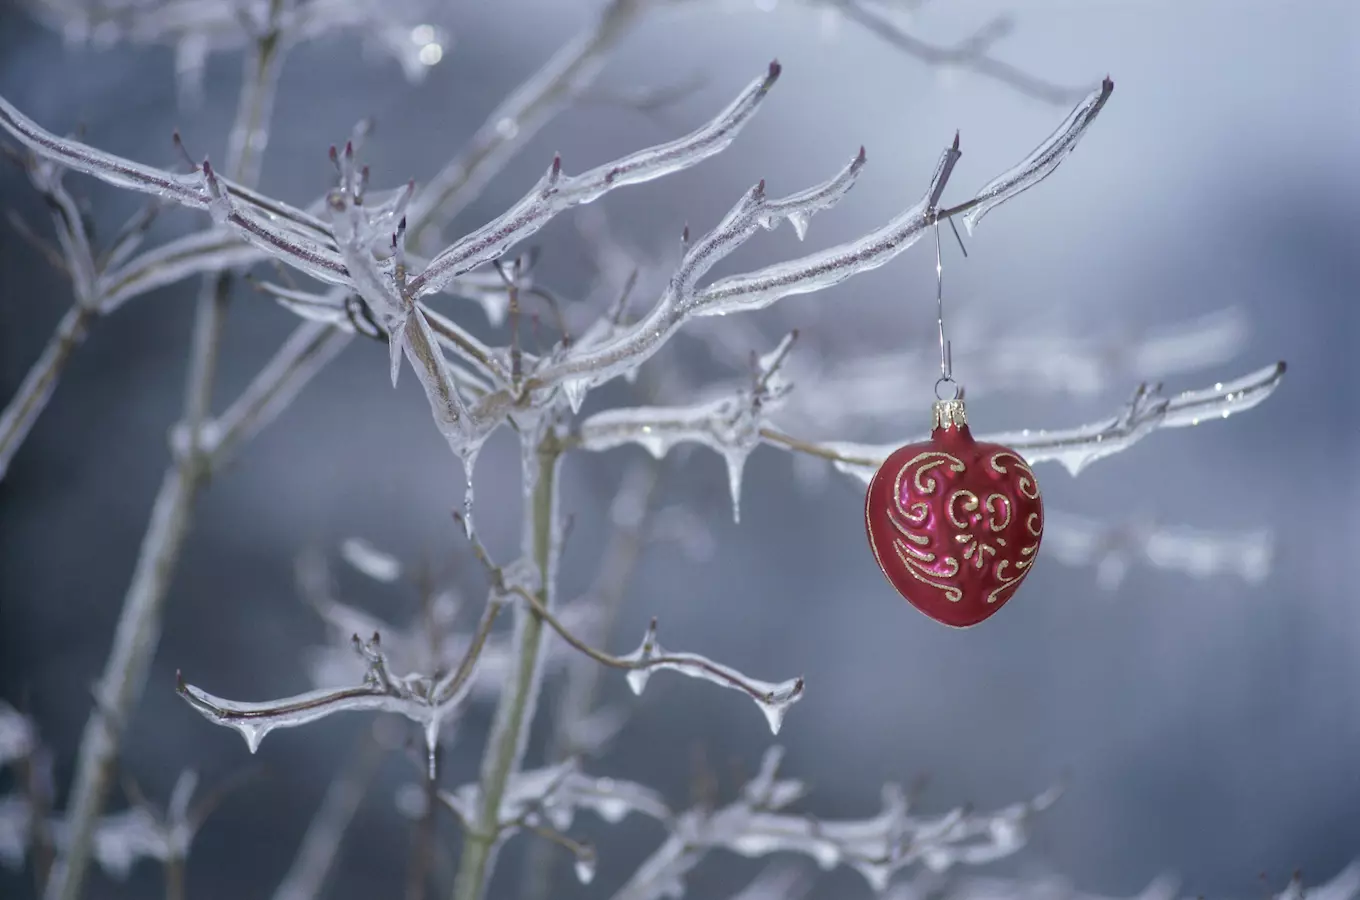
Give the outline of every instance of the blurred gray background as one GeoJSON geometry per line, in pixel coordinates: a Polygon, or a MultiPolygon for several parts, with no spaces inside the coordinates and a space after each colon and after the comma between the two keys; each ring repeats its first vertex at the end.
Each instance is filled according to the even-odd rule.
{"type": "MultiPolygon", "coordinates": [[[[1048,506],[1117,523],[1138,515],[1210,529],[1273,528],[1279,543],[1271,576],[1256,585],[1135,567],[1117,591],[1100,590],[1093,571],[1043,559],[1017,599],[984,627],[957,633],[931,624],[891,593],[863,544],[860,486],[837,475],[815,491],[800,487],[789,457],[764,447],[749,461],[740,526],[731,524],[721,459],[702,451],[667,470],[666,500],[690,499],[711,524],[718,550],[702,568],[665,546],[648,554],[611,647],[631,650],[648,617],[660,615],[666,645],[705,653],[762,677],[807,676],[807,695],[785,722],[786,769],[814,785],[806,808],[832,818],[875,813],[880,783],[929,776],[923,809],[1006,805],[1067,777],[1067,796],[1037,824],[1033,845],[996,871],[1064,873],[1084,890],[1128,895],[1165,870],[1181,875],[1185,894],[1259,898],[1296,868],[1322,881],[1360,853],[1360,629],[1354,560],[1360,542],[1359,413],[1354,371],[1360,276],[1360,9],[1347,0],[1292,4],[1242,0],[929,3],[914,23],[921,38],[950,44],[1004,11],[1018,24],[996,55],[1048,80],[1079,85],[1112,74],[1116,94],[1078,150],[1052,179],[988,217],[963,259],[947,246],[949,299],[996,338],[1064,331],[1111,341],[1234,306],[1248,317],[1252,337],[1238,359],[1170,380],[1169,389],[1201,387],[1285,358],[1291,369],[1278,393],[1255,411],[1196,429],[1162,432],[1073,478],[1054,465],[1039,469],[1048,506]]],[[[657,14],[624,44],[598,83],[614,91],[704,77],[703,87],[655,117],[594,103],[557,118],[459,220],[471,229],[518,198],[559,150],[571,172],[693,128],[778,56],[786,73],[764,108],[729,151],[693,170],[603,200],[612,224],[641,247],[669,254],[684,222],[706,229],[759,177],[783,194],[825,178],[865,143],[870,163],[854,192],[813,224],[808,245],[821,248],[875,226],[918,198],[955,128],[966,151],[948,195],[956,202],[1029,151],[1066,113],[969,72],[938,72],[805,2],[711,2],[657,14]]],[[[321,639],[319,622],[293,591],[292,560],[301,549],[359,534],[412,563],[462,553],[448,515],[461,499],[461,479],[411,378],[392,391],[381,346],[358,341],[207,491],[177,576],[148,692],[127,738],[125,769],[161,801],[184,766],[218,782],[252,763],[238,735],[210,725],[173,695],[175,669],[221,696],[264,699],[309,688],[301,652],[321,639]]],[[[166,456],[165,432],[178,414],[194,286],[185,283],[139,299],[96,327],[0,489],[0,696],[32,712],[54,752],[63,789],[166,456]]],[[[503,96],[589,19],[596,3],[513,0],[451,9],[452,46],[422,86],[408,86],[395,63],[364,62],[354,39],[302,46],[287,61],[262,187],[298,203],[331,183],[325,151],[367,113],[378,118],[367,152],[379,187],[430,176],[503,96]]],[[[178,109],[170,50],[65,50],[59,38],[11,6],[0,7],[0,93],[45,126],[136,159],[168,165],[175,126],[194,154],[221,156],[240,77],[237,56],[213,57],[202,108],[178,109]]],[[[233,795],[203,828],[188,871],[192,898],[267,897],[365,720],[343,716],[265,740],[262,779],[233,795]]],[[[771,740],[760,716],[739,695],[661,675],[643,696],[617,746],[591,770],[647,781],[683,804],[699,745],[732,790],[771,740]]],[[[933,253],[924,242],[887,267],[820,295],[790,301],[756,319],[771,337],[791,324],[844,357],[933,341],[933,253]]],[[[71,299],[67,284],[8,229],[0,239],[0,395],[8,399],[71,299]]],[[[409,830],[391,798],[414,770],[394,757],[362,809],[328,897],[389,897],[402,886],[409,830]]],[[[603,542],[605,511],[629,449],[566,462],[564,503],[578,520],[562,574],[566,595],[587,586],[603,542]]],[[[1074,425],[1112,414],[1137,381],[1117,374],[1098,394],[980,393],[969,413],[985,430],[1074,425]]],[[[291,317],[245,289],[230,316],[219,398],[233,397],[293,326],[291,317]]],[[[504,434],[489,446],[477,471],[479,525],[490,547],[507,557],[518,542],[518,453],[504,434]]],[[[605,896],[662,837],[652,826],[591,831],[604,852],[596,886],[561,896],[605,896]]],[[[568,294],[585,290],[592,273],[569,221],[542,234],[542,277],[568,294]]],[[[490,708],[475,707],[444,765],[449,786],[472,778],[490,708]]],[[[731,894],[759,864],[715,856],[690,882],[696,897],[731,894]]],[[[720,271],[736,271],[805,251],[786,228],[755,240],[720,271]]],[[[20,172],[0,171],[0,201],[49,235],[44,209],[20,172]]],[[[348,580],[345,597],[398,620],[416,608],[412,594],[348,580]]],[[[73,177],[107,235],[140,201],[73,177]]],[[[160,872],[145,862],[126,886],[96,878],[89,896],[156,896],[160,872]]],[[[909,384],[922,413],[844,438],[886,439],[924,425],[929,385],[909,384]]],[[[824,879],[822,896],[868,896],[862,881],[844,872],[824,879]]],[[[459,583],[479,603],[482,575],[461,556],[459,583]]],[[[0,895],[28,897],[29,883],[0,871],[0,895]]],[[[730,378],[695,355],[695,378],[730,378]]],[[[628,396],[616,386],[591,398],[592,409],[628,396]]],[[[622,678],[610,673],[607,697],[627,702],[622,678]]],[[[202,223],[178,213],[159,233],[202,223]]],[[[513,874],[523,837],[500,862],[513,874]]],[[[514,897],[511,873],[492,895],[514,897]]]]}

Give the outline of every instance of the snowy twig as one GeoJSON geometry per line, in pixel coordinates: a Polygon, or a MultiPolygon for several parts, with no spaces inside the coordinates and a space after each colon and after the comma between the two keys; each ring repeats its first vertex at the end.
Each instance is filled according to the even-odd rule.
{"type": "Polygon", "coordinates": [[[1056,801],[1057,791],[1049,791],[1032,800],[989,813],[973,813],[958,809],[939,817],[912,816],[902,791],[890,784],[883,789],[884,811],[862,820],[832,821],[780,811],[803,796],[804,788],[800,782],[779,779],[776,771],[783,752],[777,746],[765,754],[759,774],[744,788],[741,799],[713,812],[699,807],[674,817],[669,838],[641,865],[629,881],[614,895],[614,900],[648,900],[682,893],[685,877],[710,850],[721,849],[751,858],[782,852],[806,854],[825,870],[842,864],[857,870],[876,891],[883,891],[894,873],[917,863],[939,872],[956,864],[981,865],[1011,855],[1025,845],[1027,820],[1056,801]]]}

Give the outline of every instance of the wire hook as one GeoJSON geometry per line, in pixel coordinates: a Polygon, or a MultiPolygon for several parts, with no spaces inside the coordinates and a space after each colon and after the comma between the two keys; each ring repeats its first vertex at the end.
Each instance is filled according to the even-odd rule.
{"type": "Polygon", "coordinates": [[[952,375],[952,343],[946,340],[945,333],[943,297],[942,259],[938,217],[933,222],[936,258],[937,292],[937,320],[940,357],[940,377],[935,384],[935,394],[938,400],[959,399],[962,392],[952,375]],[[940,390],[943,385],[952,385],[953,396],[949,398],[941,396],[940,390]]]}

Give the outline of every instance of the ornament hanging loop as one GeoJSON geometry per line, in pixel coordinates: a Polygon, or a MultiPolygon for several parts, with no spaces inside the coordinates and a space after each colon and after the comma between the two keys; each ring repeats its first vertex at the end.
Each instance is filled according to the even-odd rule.
{"type": "Polygon", "coordinates": [[[934,387],[936,399],[942,401],[962,399],[962,389],[952,376],[952,345],[945,336],[943,297],[942,262],[938,217],[933,222],[936,256],[937,294],[937,321],[940,356],[940,368],[941,374],[934,387]],[[941,390],[946,386],[952,389],[952,394],[947,397],[942,395],[941,390]]]}

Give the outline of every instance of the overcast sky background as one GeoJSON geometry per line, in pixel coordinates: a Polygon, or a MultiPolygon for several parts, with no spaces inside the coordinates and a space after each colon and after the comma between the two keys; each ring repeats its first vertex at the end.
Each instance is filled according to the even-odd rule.
{"type": "MultiPolygon", "coordinates": [[[[690,499],[710,522],[718,550],[703,567],[664,547],[647,554],[612,648],[630,650],[651,614],[660,615],[666,645],[708,654],[761,677],[807,676],[807,695],[785,722],[786,769],[815,786],[805,808],[830,818],[873,815],[881,783],[930,776],[924,810],[1007,805],[1067,777],[1067,796],[1035,826],[1034,843],[997,872],[1060,872],[1088,891],[1127,895],[1164,871],[1180,874],[1186,895],[1257,898],[1297,867],[1321,881],[1360,854],[1360,635],[1354,562],[1360,539],[1360,409],[1354,377],[1360,249],[1360,10],[1346,0],[1291,4],[1236,0],[991,3],[931,3],[916,17],[921,38],[949,44],[1000,12],[1015,12],[1018,26],[997,55],[1051,81],[1084,85],[1111,73],[1117,91],[1084,142],[1051,180],[991,215],[947,273],[951,308],[985,324],[988,339],[1063,331],[1109,340],[1235,306],[1252,324],[1246,351],[1231,362],[1170,380],[1170,390],[1207,386],[1285,358],[1290,374],[1264,406],[1225,422],[1158,434],[1074,478],[1054,465],[1039,469],[1047,506],[1116,523],[1139,515],[1202,528],[1275,530],[1278,557],[1261,584],[1134,568],[1118,591],[1100,591],[1093,572],[1043,558],[1017,598],[984,627],[958,633],[933,625],[890,592],[864,545],[860,486],[836,475],[815,491],[801,487],[789,458],[765,447],[748,464],[741,525],[731,524],[721,460],[702,452],[667,470],[666,500],[690,499]]],[[[919,197],[940,151],[959,128],[965,153],[949,192],[958,201],[1029,151],[1066,113],[969,72],[938,73],[847,23],[832,31],[810,3],[710,2],[656,15],[623,44],[599,84],[614,91],[704,77],[703,87],[657,118],[595,104],[557,118],[459,220],[472,229],[518,198],[559,150],[571,173],[695,127],[778,57],[786,72],[762,111],[728,151],[697,169],[602,201],[613,224],[644,249],[670,253],[683,223],[708,228],[760,177],[779,195],[827,178],[864,143],[870,166],[839,208],[816,219],[807,242],[819,248],[876,226],[919,197]]],[[[309,688],[301,658],[322,630],[292,589],[292,557],[307,546],[360,534],[409,561],[451,555],[461,481],[412,378],[391,390],[383,348],[358,341],[206,492],[173,589],[150,685],[127,740],[126,771],[159,800],[186,766],[217,782],[253,763],[237,735],[208,724],[173,695],[174,670],[221,696],[256,700],[309,688]]],[[[0,489],[0,697],[31,709],[54,751],[64,787],[166,455],[164,434],[178,413],[194,286],[183,284],[137,300],[95,329],[0,489]]],[[[455,43],[422,86],[408,86],[395,64],[366,62],[349,38],[300,47],[287,61],[262,187],[297,203],[330,184],[326,150],[366,114],[378,117],[368,154],[378,186],[429,177],[504,95],[588,20],[597,3],[460,4],[449,16],[455,43]]],[[[237,57],[213,58],[202,109],[178,109],[169,50],[73,50],[8,4],[0,7],[0,93],[45,126],[141,161],[169,164],[175,126],[193,153],[221,157],[240,75],[237,57]]],[[[231,797],[203,830],[189,870],[193,900],[265,897],[288,865],[310,814],[366,721],[344,717],[269,737],[258,755],[265,779],[231,797]]],[[[760,716],[737,694],[658,676],[614,749],[591,770],[650,782],[682,804],[696,744],[727,773],[730,760],[751,771],[771,739],[760,716]]],[[[924,243],[881,270],[759,316],[771,341],[790,324],[845,357],[933,340],[932,254],[924,243]]],[[[0,238],[0,396],[10,397],[70,300],[69,288],[9,229],[0,238]]],[[[389,897],[403,880],[408,830],[391,799],[413,770],[394,758],[365,804],[328,897],[389,897]]],[[[589,584],[617,474],[640,449],[565,463],[563,501],[577,522],[562,577],[566,595],[589,584]]],[[[1112,414],[1135,384],[1132,375],[1094,396],[982,393],[969,410],[981,430],[1069,426],[1112,414]]],[[[219,398],[233,397],[291,329],[290,316],[244,290],[228,325],[219,398]]],[[[502,434],[477,468],[479,528],[501,557],[518,545],[517,452],[502,434]]],[[[561,897],[606,896],[662,837],[650,826],[600,829],[601,875],[588,893],[564,886],[561,897]]],[[[580,244],[566,224],[544,234],[543,277],[571,296],[589,284],[580,244]]],[[[449,787],[473,778],[490,708],[476,707],[445,762],[449,787]]],[[[715,856],[692,880],[693,897],[730,895],[759,865],[715,856]]],[[[720,271],[737,271],[804,251],[786,228],[755,240],[720,271]]],[[[21,173],[0,170],[0,203],[51,234],[43,209],[21,173]]],[[[345,597],[400,621],[416,607],[410,594],[345,580],[345,597]]],[[[72,177],[107,235],[137,200],[72,177]]],[[[916,433],[927,420],[929,384],[902,383],[921,413],[838,439],[916,433]]],[[[89,897],[156,896],[160,873],[145,863],[126,887],[96,879],[89,897]]],[[[845,873],[825,879],[823,896],[868,896],[863,883],[845,873]]],[[[465,561],[458,576],[471,603],[480,603],[481,576],[465,561]]],[[[0,894],[27,897],[28,883],[0,872],[0,894]]],[[[694,377],[716,381],[733,375],[695,357],[694,377]]],[[[159,233],[200,226],[202,218],[178,214],[159,233]]],[[[627,703],[623,679],[609,675],[608,697],[627,703]]],[[[989,348],[955,346],[958,375],[966,359],[989,348]]],[[[503,877],[492,896],[513,897],[518,881],[503,877]]],[[[627,396],[611,388],[592,407],[627,396]]]]}

